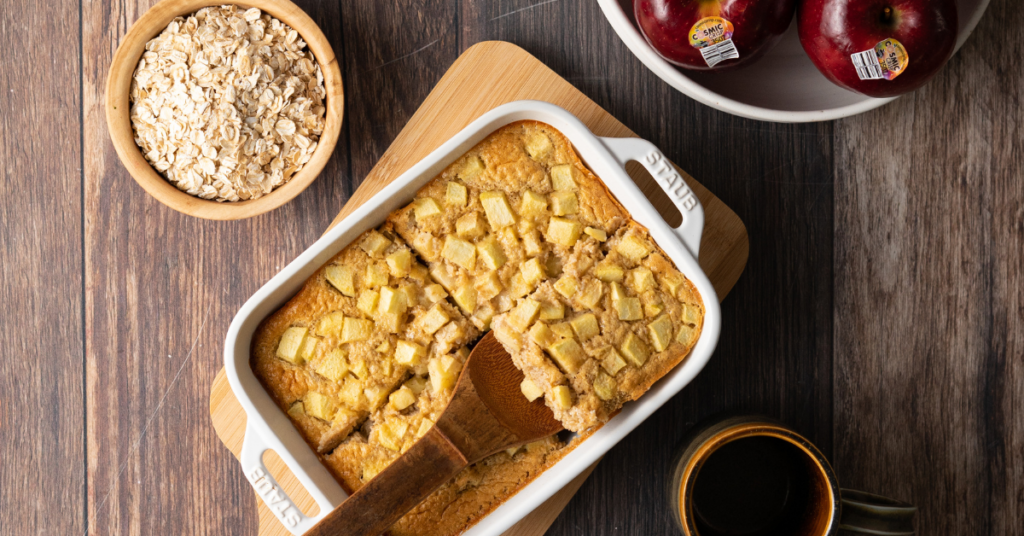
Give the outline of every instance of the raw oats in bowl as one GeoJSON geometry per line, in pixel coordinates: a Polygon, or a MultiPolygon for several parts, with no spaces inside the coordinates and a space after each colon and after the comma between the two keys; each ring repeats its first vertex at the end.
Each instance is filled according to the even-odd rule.
{"type": "Polygon", "coordinates": [[[144,15],[131,29],[116,53],[108,79],[107,120],[116,151],[137,182],[164,204],[187,214],[212,219],[239,219],[266,212],[287,202],[312,182],[330,157],[340,129],[343,101],[339,68],[327,40],[306,13],[286,0],[253,1],[241,6],[201,0],[163,0],[144,15]]]}

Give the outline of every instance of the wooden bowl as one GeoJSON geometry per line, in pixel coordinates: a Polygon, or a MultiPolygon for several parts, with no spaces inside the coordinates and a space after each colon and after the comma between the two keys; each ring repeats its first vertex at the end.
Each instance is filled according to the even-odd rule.
{"type": "Polygon", "coordinates": [[[121,42],[113,58],[108,76],[105,107],[108,129],[115,149],[122,163],[140,186],[160,202],[177,211],[196,217],[218,220],[244,219],[278,208],[296,196],[314,181],[329,160],[338,139],[343,115],[343,86],[338,62],[328,41],[314,21],[300,8],[288,0],[250,0],[235,4],[242,8],[255,7],[282,21],[296,31],[306,42],[323,72],[326,95],[325,127],[311,158],[291,180],[258,199],[232,202],[220,202],[199,198],[178,189],[168,181],[147,162],[135,141],[130,116],[129,94],[134,71],[148,41],[163,31],[175,17],[188,15],[204,7],[234,4],[224,0],[163,0],[146,12],[130,29],[121,42]]]}

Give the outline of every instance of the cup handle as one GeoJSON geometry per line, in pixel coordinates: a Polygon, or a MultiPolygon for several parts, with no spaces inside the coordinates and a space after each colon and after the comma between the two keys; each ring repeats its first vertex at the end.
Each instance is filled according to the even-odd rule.
{"type": "Polygon", "coordinates": [[[869,493],[846,489],[841,489],[841,512],[838,529],[850,532],[880,536],[908,536],[914,534],[913,519],[917,511],[917,507],[905,503],[869,493]]]}

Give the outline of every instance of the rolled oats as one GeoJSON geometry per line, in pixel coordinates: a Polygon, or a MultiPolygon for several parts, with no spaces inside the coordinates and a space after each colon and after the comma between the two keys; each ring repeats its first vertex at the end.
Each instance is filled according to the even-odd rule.
{"type": "Polygon", "coordinates": [[[222,201],[257,199],[290,180],[310,159],[317,146],[325,124],[325,91],[323,74],[303,39],[289,26],[255,8],[242,11],[233,6],[204,8],[186,17],[175,18],[161,34],[149,41],[136,69],[131,88],[131,117],[136,141],[149,163],[177,188],[197,197],[222,201]]]}

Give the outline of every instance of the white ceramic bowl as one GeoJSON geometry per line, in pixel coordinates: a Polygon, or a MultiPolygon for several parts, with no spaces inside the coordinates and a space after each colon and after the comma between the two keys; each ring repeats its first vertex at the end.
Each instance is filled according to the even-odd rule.
{"type": "Polygon", "coordinates": [[[345,493],[261,385],[250,367],[250,342],[260,322],[288,301],[317,269],[366,230],[381,224],[389,213],[409,203],[418,189],[493,131],[518,120],[538,120],[555,127],[569,139],[580,156],[638,222],[646,227],[655,241],[699,291],[706,311],[702,332],[690,355],[638,400],[625,405],[621,412],[554,465],[468,530],[466,536],[499,535],[580,474],[693,379],[709,360],[718,340],[721,322],[719,302],[713,287],[696,260],[704,223],[704,211],[695,195],[654,144],[637,138],[598,138],[570,112],[551,104],[537,101],[517,101],[500,106],[480,117],[374,196],[294,260],[253,295],[233,318],[225,342],[225,371],[232,389],[247,415],[247,424],[240,460],[244,474],[273,513],[294,535],[302,534],[346,498],[345,493]],[[320,506],[320,514],[312,518],[303,515],[266,469],[261,459],[266,450],[274,450],[320,506]],[[679,228],[670,228],[624,170],[627,161],[637,161],[649,171],[684,217],[679,228]]]}
{"type": "MultiPolygon", "coordinates": [[[[804,52],[798,38],[795,20],[776,47],[755,63],[735,70],[710,73],[681,70],[664,60],[647,42],[635,24],[631,0],[597,0],[613,28],[631,51],[653,72],[673,87],[699,102],[734,115],[773,122],[807,122],[831,120],[861,113],[891,102],[894,98],[876,99],[846,90],[833,84],[819,72],[804,52]]],[[[959,19],[959,32],[956,49],[960,48],[977,24],[989,4],[989,0],[957,0],[959,19]]]]}

